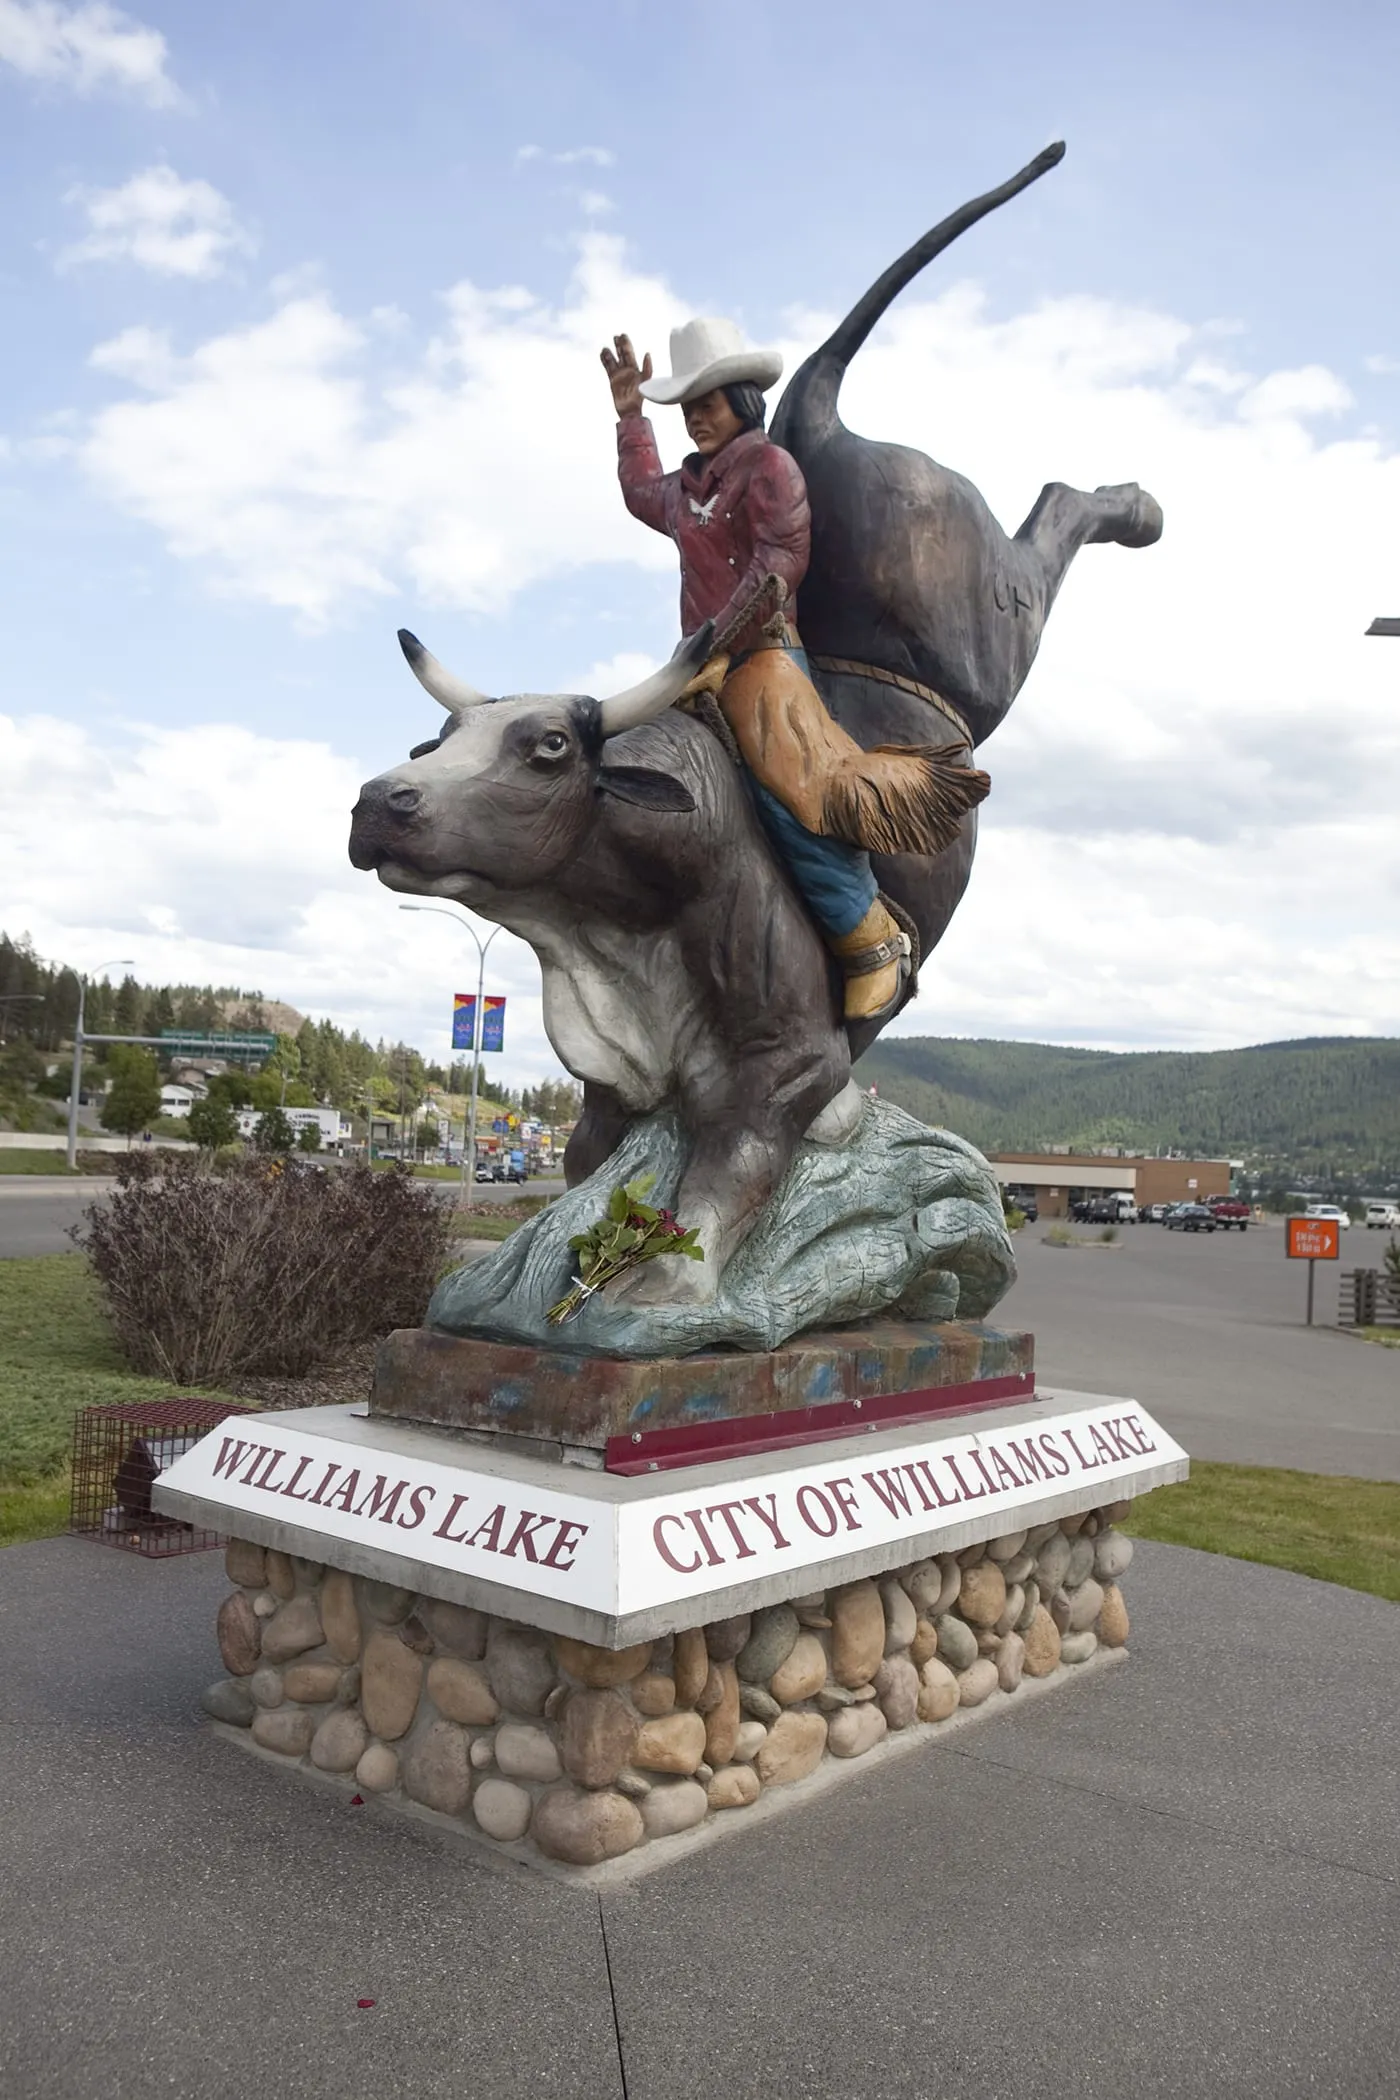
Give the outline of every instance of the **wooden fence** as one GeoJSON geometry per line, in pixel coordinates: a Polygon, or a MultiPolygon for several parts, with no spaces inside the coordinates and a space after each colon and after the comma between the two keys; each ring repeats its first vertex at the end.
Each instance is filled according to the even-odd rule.
{"type": "Polygon", "coordinates": [[[1400,1288],[1386,1271],[1373,1268],[1359,1268],[1341,1272],[1339,1280],[1338,1325],[1348,1327],[1400,1327],[1400,1288]]]}

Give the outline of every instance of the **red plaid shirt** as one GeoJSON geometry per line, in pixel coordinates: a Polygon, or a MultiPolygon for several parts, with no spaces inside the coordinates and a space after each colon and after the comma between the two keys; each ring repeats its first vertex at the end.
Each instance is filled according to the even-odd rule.
{"type": "Polygon", "coordinates": [[[796,626],[796,592],[807,569],[810,547],[810,518],[805,483],[795,460],[756,429],[741,433],[710,458],[693,453],[677,472],[663,473],[650,421],[638,414],[621,419],[617,427],[619,477],[625,502],[634,516],[676,541],[681,561],[681,623],[683,634],[691,634],[708,618],[721,629],[771,572],[788,585],[787,618],[796,626]]]}

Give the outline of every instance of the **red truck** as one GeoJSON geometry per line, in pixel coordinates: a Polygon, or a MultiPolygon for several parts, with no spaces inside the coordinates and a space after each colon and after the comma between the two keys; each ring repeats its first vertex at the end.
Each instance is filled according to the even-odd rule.
{"type": "Polygon", "coordinates": [[[1227,1230],[1236,1225],[1243,1232],[1247,1230],[1251,1215],[1250,1206],[1242,1200],[1226,1198],[1209,1198],[1206,1204],[1221,1229],[1227,1230]]]}

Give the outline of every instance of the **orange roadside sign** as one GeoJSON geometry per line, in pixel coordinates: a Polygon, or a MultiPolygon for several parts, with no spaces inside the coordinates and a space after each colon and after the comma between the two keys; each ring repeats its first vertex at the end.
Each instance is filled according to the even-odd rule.
{"type": "Polygon", "coordinates": [[[1286,1252],[1289,1258],[1335,1260],[1339,1258],[1339,1222],[1332,1219],[1312,1219],[1295,1216],[1286,1220],[1287,1244],[1286,1252]]]}

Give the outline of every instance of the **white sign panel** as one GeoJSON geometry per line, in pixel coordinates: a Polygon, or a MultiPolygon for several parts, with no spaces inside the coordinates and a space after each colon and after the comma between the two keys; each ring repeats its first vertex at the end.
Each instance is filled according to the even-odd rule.
{"type": "Polygon", "coordinates": [[[1119,1499],[1144,1477],[1184,1464],[1186,1454],[1144,1411],[1107,1399],[1097,1407],[981,1428],[966,1426],[852,1457],[850,1447],[809,1447],[790,1465],[742,1472],[737,1461],[723,1485],[700,1489],[679,1470],[591,1495],[574,1471],[568,1489],[494,1473],[413,1458],[282,1427],[275,1416],[230,1419],[163,1472],[156,1495],[170,1488],[217,1507],[219,1528],[238,1533],[238,1513],[293,1523],[304,1530],[617,1617],[822,1564],[907,1539],[925,1551],[938,1532],[975,1525],[981,1537],[1015,1529],[1017,1510],[1058,1497],[1076,1509],[1119,1499]]]}

